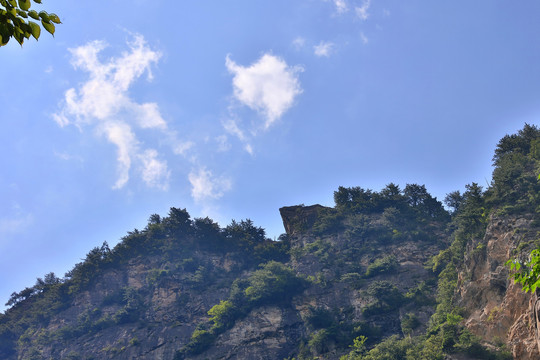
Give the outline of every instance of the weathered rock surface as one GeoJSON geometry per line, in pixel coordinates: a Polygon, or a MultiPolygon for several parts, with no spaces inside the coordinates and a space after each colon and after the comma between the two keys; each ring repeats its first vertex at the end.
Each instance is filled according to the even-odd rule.
{"type": "MultiPolygon", "coordinates": [[[[412,336],[425,333],[430,317],[435,311],[436,276],[425,267],[426,262],[448,246],[449,236],[444,226],[426,222],[416,228],[395,229],[379,214],[354,216],[342,223],[339,231],[316,232],[321,228],[320,213],[328,213],[328,208],[316,205],[280,208],[289,237],[291,258],[287,264],[309,284],[293,297],[259,305],[240,317],[200,352],[178,352],[189,343],[193,333],[203,324],[208,329],[209,309],[227,299],[235,279],[245,279],[257,269],[243,266],[237,254],[223,254],[199,249],[183,254],[182,258],[165,260],[159,256],[137,256],[121,266],[105,270],[91,287],[77,294],[69,307],[60,311],[45,323],[32,326],[19,341],[16,356],[8,359],[176,359],[288,359],[302,354],[321,359],[337,359],[348,352],[354,337],[369,333],[369,338],[380,340],[392,335],[404,336],[403,318],[413,316],[418,320],[418,325],[405,331],[412,336]],[[383,286],[383,292],[393,291],[397,299],[384,299],[372,285],[383,286]],[[388,261],[387,267],[368,273],[381,260],[388,261]]],[[[540,307],[536,295],[525,293],[509,279],[505,262],[519,251],[526,253],[534,246],[538,229],[528,216],[491,216],[484,238],[468,243],[463,267],[460,272],[456,297],[457,304],[465,309],[464,325],[489,346],[505,343],[516,359],[540,359],[537,312],[540,307]]],[[[461,354],[451,354],[447,359],[464,360],[473,359],[461,354]]]]}
{"type": "Polygon", "coordinates": [[[519,284],[515,285],[509,277],[509,272],[505,264],[508,259],[516,256],[516,250],[519,246],[524,253],[528,253],[531,249],[539,229],[534,227],[532,219],[526,216],[506,216],[492,216],[487,227],[484,238],[468,244],[467,254],[464,265],[464,270],[459,274],[458,297],[458,305],[463,307],[466,312],[465,324],[474,334],[491,343],[500,342],[506,343],[515,359],[540,359],[535,312],[536,295],[523,292],[519,284]]]}

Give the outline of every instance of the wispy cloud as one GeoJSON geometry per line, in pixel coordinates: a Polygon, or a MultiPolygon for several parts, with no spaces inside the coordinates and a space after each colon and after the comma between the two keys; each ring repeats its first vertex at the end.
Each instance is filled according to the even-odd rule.
{"type": "Polygon", "coordinates": [[[244,133],[239,127],[237,123],[234,119],[226,119],[228,120],[222,122],[222,124],[226,132],[238,138],[240,141],[245,142],[248,140],[245,134],[244,133]]]}
{"type": "Polygon", "coordinates": [[[230,150],[231,146],[226,135],[220,135],[216,137],[215,140],[218,145],[217,149],[219,153],[220,152],[225,152],[229,150],[230,150]]]}
{"type": "Polygon", "coordinates": [[[314,46],[314,54],[319,57],[329,57],[335,45],[331,42],[327,42],[321,41],[319,44],[314,46]]]}
{"type": "Polygon", "coordinates": [[[194,200],[198,203],[204,203],[211,200],[216,200],[222,197],[226,191],[230,190],[232,186],[231,180],[227,178],[214,176],[210,170],[208,170],[204,167],[200,167],[197,169],[193,169],[188,176],[191,187],[191,194],[194,200]]]}
{"type": "Polygon", "coordinates": [[[363,44],[367,44],[369,43],[369,39],[362,31],[360,34],[360,38],[363,44]]]}
{"type": "Polygon", "coordinates": [[[226,58],[226,66],[228,70],[233,76],[233,96],[239,103],[252,109],[264,116],[264,129],[268,128],[286,112],[293,105],[296,98],[302,91],[298,77],[298,75],[303,69],[298,66],[290,67],[282,58],[266,53],[259,60],[247,67],[238,65],[228,56],[226,58]]]}
{"type": "Polygon", "coordinates": [[[369,16],[369,15],[368,11],[371,3],[371,0],[363,0],[361,6],[355,8],[356,15],[362,20],[367,20],[369,16]]]}
{"type": "Polygon", "coordinates": [[[145,183],[150,187],[159,188],[163,190],[167,190],[170,176],[170,171],[168,170],[166,162],[163,160],[158,159],[158,154],[156,150],[152,149],[149,149],[138,155],[138,156],[142,164],[141,168],[142,178],[145,183]]]}
{"type": "Polygon", "coordinates": [[[73,155],[66,152],[60,152],[54,151],[54,155],[58,158],[65,161],[70,161],[75,160],[81,163],[85,162],[83,161],[85,160],[81,157],[77,155],[73,155]]]}
{"type": "Polygon", "coordinates": [[[99,56],[108,44],[102,41],[94,41],[71,50],[73,67],[88,73],[88,79],[77,87],[66,91],[60,111],[53,115],[54,120],[61,126],[74,125],[81,129],[87,126],[93,127],[99,135],[103,136],[117,148],[117,179],[113,188],[120,189],[128,182],[133,161],[139,166],[142,179],[148,186],[163,189],[167,188],[170,174],[165,160],[158,160],[158,152],[153,149],[143,149],[134,129],[154,129],[166,132],[167,126],[156,103],[139,103],[132,99],[129,93],[130,86],[146,72],[148,81],[152,79],[151,66],[160,60],[161,54],[148,46],[141,35],[135,35],[133,41],[127,43],[129,49],[119,56],[102,61],[99,56]]]}
{"type": "Polygon", "coordinates": [[[294,39],[292,43],[294,47],[298,50],[304,47],[306,42],[305,38],[299,36],[294,39]]]}
{"type": "Polygon", "coordinates": [[[334,3],[336,7],[336,11],[340,14],[345,12],[348,10],[348,6],[345,0],[334,0],[334,3]]]}
{"type": "Polygon", "coordinates": [[[117,146],[117,161],[118,163],[117,168],[118,178],[113,188],[118,189],[123,187],[129,181],[129,171],[131,167],[132,155],[137,153],[138,141],[130,126],[126,123],[120,122],[107,121],[99,125],[98,129],[100,133],[107,137],[108,141],[117,146]]]}
{"type": "Polygon", "coordinates": [[[32,214],[24,211],[18,204],[12,205],[12,210],[13,214],[11,216],[7,216],[0,219],[0,235],[3,235],[19,233],[30,226],[31,226],[34,221],[34,218],[32,214]]]}
{"type": "Polygon", "coordinates": [[[189,141],[183,142],[175,141],[175,145],[173,147],[173,152],[177,155],[185,155],[188,150],[192,149],[195,144],[193,143],[195,142],[189,141]]]}

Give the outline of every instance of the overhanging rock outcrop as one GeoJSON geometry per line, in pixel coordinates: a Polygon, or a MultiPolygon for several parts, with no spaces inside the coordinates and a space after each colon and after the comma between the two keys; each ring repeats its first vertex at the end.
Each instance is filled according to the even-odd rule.
{"type": "Polygon", "coordinates": [[[319,217],[320,212],[330,208],[317,204],[309,206],[300,205],[284,207],[279,209],[283,222],[287,235],[293,235],[308,229],[310,230],[319,217]]]}

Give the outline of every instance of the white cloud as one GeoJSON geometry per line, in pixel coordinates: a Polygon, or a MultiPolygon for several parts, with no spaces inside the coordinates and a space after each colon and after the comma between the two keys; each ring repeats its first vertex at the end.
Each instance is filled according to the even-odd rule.
{"type": "Polygon", "coordinates": [[[361,19],[363,20],[367,20],[369,16],[368,10],[370,6],[371,0],[363,0],[362,4],[363,5],[359,7],[355,7],[355,11],[357,16],[361,19]]]}
{"type": "Polygon", "coordinates": [[[332,42],[325,42],[321,41],[319,44],[314,46],[314,54],[319,57],[329,57],[334,45],[332,42]]]}
{"type": "Polygon", "coordinates": [[[226,191],[230,190],[232,186],[230,179],[214,176],[211,171],[207,170],[205,167],[201,167],[197,170],[192,170],[188,176],[191,186],[192,186],[191,193],[194,200],[199,203],[203,203],[209,200],[216,200],[222,197],[226,191]]]}
{"type": "Polygon", "coordinates": [[[168,190],[168,184],[170,176],[170,172],[167,168],[167,164],[164,160],[159,160],[157,151],[153,149],[149,149],[138,155],[142,163],[142,167],[141,171],[144,182],[150,187],[158,188],[164,190],[168,190]]]}
{"type": "Polygon", "coordinates": [[[117,165],[118,178],[113,188],[118,189],[123,187],[129,179],[129,172],[132,160],[132,154],[137,152],[138,141],[128,125],[122,122],[116,122],[104,122],[97,131],[105,135],[110,142],[117,146],[117,157],[118,167],[117,165]]]}
{"type": "Polygon", "coordinates": [[[183,142],[179,142],[177,141],[174,146],[173,148],[173,152],[177,155],[183,155],[194,146],[194,143],[190,141],[183,142]]]}
{"type": "MultiPolygon", "coordinates": [[[[244,131],[242,131],[238,125],[236,120],[232,119],[227,120],[222,122],[222,125],[227,133],[236,137],[244,144],[244,150],[253,156],[253,148],[250,142],[250,137],[246,135],[244,131]]],[[[251,134],[254,138],[256,135],[256,131],[251,134]]]]}
{"type": "Polygon", "coordinates": [[[158,108],[157,104],[153,103],[146,103],[141,105],[137,104],[133,104],[134,115],[138,122],[141,128],[145,129],[148,128],[153,128],[166,129],[167,127],[166,123],[163,119],[158,108]]]}
{"type": "Polygon", "coordinates": [[[3,235],[19,233],[33,224],[34,218],[32,214],[24,211],[21,208],[17,203],[12,206],[12,215],[7,217],[0,218],[0,235],[3,235]]]}
{"type": "Polygon", "coordinates": [[[336,7],[337,12],[339,13],[343,13],[347,11],[348,9],[347,2],[346,4],[345,0],[334,0],[334,3],[336,7]]]}
{"type": "Polygon", "coordinates": [[[82,157],[75,155],[70,154],[66,152],[60,152],[54,151],[54,155],[58,158],[62,160],[67,161],[75,160],[82,163],[84,160],[82,157]]]}
{"type": "Polygon", "coordinates": [[[230,150],[231,149],[231,145],[228,141],[228,137],[225,135],[220,135],[215,138],[216,143],[217,141],[218,146],[217,148],[218,152],[225,152],[230,150]]]}
{"type": "Polygon", "coordinates": [[[246,152],[247,152],[251,155],[253,155],[253,149],[251,145],[252,144],[247,143],[244,148],[246,152]]]}
{"type": "Polygon", "coordinates": [[[239,127],[237,123],[234,119],[229,119],[227,120],[222,122],[222,124],[227,133],[228,133],[235,136],[241,141],[247,141],[246,135],[244,133],[239,127]]]}
{"type": "Polygon", "coordinates": [[[366,35],[362,32],[360,34],[360,38],[363,44],[368,44],[369,40],[366,35]]]}
{"type": "Polygon", "coordinates": [[[98,55],[108,46],[104,41],[93,41],[85,45],[70,50],[72,57],[72,65],[88,74],[88,79],[76,88],[66,90],[60,111],[51,117],[62,127],[72,124],[82,130],[86,126],[92,126],[99,135],[106,137],[108,141],[117,147],[117,167],[118,177],[113,188],[120,189],[128,182],[132,163],[137,161],[140,167],[142,179],[148,186],[166,190],[169,176],[166,163],[157,159],[158,155],[156,150],[143,150],[134,129],[155,129],[166,132],[167,126],[156,103],[137,103],[129,94],[130,86],[146,72],[148,81],[152,79],[151,68],[161,57],[160,53],[151,49],[141,35],[135,35],[133,41],[128,42],[128,51],[124,51],[120,56],[107,59],[103,62],[98,55]]]}
{"type": "Polygon", "coordinates": [[[233,80],[233,92],[235,99],[244,105],[262,114],[265,118],[264,128],[266,129],[282,116],[293,104],[295,99],[302,91],[298,77],[298,73],[304,70],[300,67],[291,67],[282,59],[276,56],[269,54],[264,54],[259,60],[248,67],[238,65],[227,56],[226,59],[226,66],[230,73],[234,75],[233,80]]]}
{"type": "Polygon", "coordinates": [[[292,43],[293,43],[294,47],[298,50],[304,47],[305,45],[306,40],[302,37],[299,36],[294,39],[292,43]]]}
{"type": "Polygon", "coordinates": [[[18,233],[30,226],[33,222],[33,217],[31,214],[22,215],[10,218],[0,218],[0,234],[9,234],[18,233]]]}

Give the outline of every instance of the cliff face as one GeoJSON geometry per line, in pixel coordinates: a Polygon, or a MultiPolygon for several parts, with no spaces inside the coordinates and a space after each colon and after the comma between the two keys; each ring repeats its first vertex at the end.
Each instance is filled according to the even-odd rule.
{"type": "MultiPolygon", "coordinates": [[[[349,347],[358,336],[368,337],[368,347],[393,335],[404,337],[424,334],[436,307],[437,276],[425,267],[429,259],[448,247],[451,236],[444,222],[422,221],[411,227],[410,222],[396,221],[396,209],[377,214],[338,217],[335,210],[318,206],[311,207],[299,206],[280,209],[288,236],[290,258],[285,264],[303,283],[293,297],[270,297],[237,313],[230,324],[187,351],[197,331],[211,331],[210,309],[226,300],[233,301],[232,293],[239,283],[251,280],[258,270],[256,264],[248,264],[238,251],[217,252],[187,243],[172,256],[167,253],[134,256],[120,265],[107,267],[97,274],[90,286],[78,292],[53,315],[27,327],[14,345],[14,352],[7,359],[228,359],[273,359],[302,358],[337,359],[349,352],[349,347]]],[[[531,215],[491,215],[484,237],[468,241],[455,292],[455,304],[464,309],[463,325],[482,340],[487,347],[505,345],[516,359],[539,359],[535,295],[525,293],[508,278],[507,259],[521,252],[527,254],[536,244],[537,226],[531,215]]],[[[14,306],[20,313],[36,311],[31,305],[38,298],[31,298],[14,306]]],[[[449,354],[448,359],[474,359],[478,357],[465,354],[449,354]]]]}
{"type": "Polygon", "coordinates": [[[508,259],[514,257],[520,253],[528,254],[536,244],[538,228],[530,215],[492,215],[488,224],[484,238],[471,242],[467,246],[464,268],[459,275],[459,283],[457,291],[458,305],[463,307],[466,311],[465,326],[478,336],[490,342],[501,342],[507,344],[515,359],[540,359],[537,330],[537,319],[535,307],[537,296],[533,294],[523,292],[519,284],[515,284],[509,277],[509,272],[505,264],[508,259]]]}
{"type": "Polygon", "coordinates": [[[495,150],[493,184],[485,191],[477,184],[466,185],[466,193],[452,192],[447,203],[456,210],[452,215],[421,185],[409,184],[402,190],[392,182],[379,192],[353,187],[341,187],[334,193],[335,207],[311,206],[291,206],[280,209],[286,233],[275,243],[249,220],[233,222],[224,229],[208,218],[191,219],[187,211],[172,208],[167,218],[152,215],[145,230],[129,232],[112,250],[106,245],[94,249],[61,280],[51,273],[10,298],[11,309],[0,315],[0,358],[8,360],[37,359],[301,359],[373,360],[378,359],[429,360],[501,359],[540,359],[540,303],[536,294],[526,294],[510,280],[506,260],[518,257],[522,259],[539,246],[540,220],[540,129],[526,124],[523,130],[502,139],[495,150]]]}
{"type": "Polygon", "coordinates": [[[165,262],[159,257],[137,257],[124,266],[106,271],[100,275],[94,285],[76,295],[68,308],[53,316],[46,325],[39,324],[27,330],[23,339],[18,342],[17,359],[106,359],[110,358],[125,359],[141,358],[173,359],[177,350],[188,341],[197,323],[208,316],[205,312],[227,294],[229,285],[240,273],[232,268],[239,263],[228,257],[222,257],[206,252],[190,254],[189,262],[203,265],[191,265],[179,270],[174,263],[165,262]]]}
{"type": "MultiPolygon", "coordinates": [[[[427,260],[448,245],[444,225],[435,221],[403,227],[402,222],[392,223],[398,214],[395,209],[387,214],[358,215],[348,218],[337,218],[331,208],[298,206],[281,210],[288,237],[290,259],[284,263],[284,269],[291,269],[298,282],[298,289],[291,289],[294,296],[274,295],[279,284],[279,273],[260,274],[256,263],[246,263],[245,255],[237,250],[220,252],[207,246],[199,246],[190,236],[175,239],[165,236],[162,243],[153,241],[154,250],[131,257],[117,264],[113,261],[94,274],[89,286],[76,290],[72,285],[63,292],[66,298],[52,315],[28,326],[13,344],[12,353],[5,359],[144,359],[149,358],[172,359],[266,359],[305,358],[336,359],[347,353],[354,339],[360,335],[368,337],[370,346],[391,335],[415,335],[423,332],[435,307],[436,276],[423,267],[427,260]],[[217,331],[218,320],[212,320],[209,310],[226,300],[234,304],[236,310],[217,331]],[[263,295],[263,299],[250,302],[253,287],[263,295]]],[[[43,292],[17,304],[6,315],[32,313],[48,293],[43,292]]],[[[152,225],[146,236],[154,231],[162,235],[164,227],[152,225]]]]}

